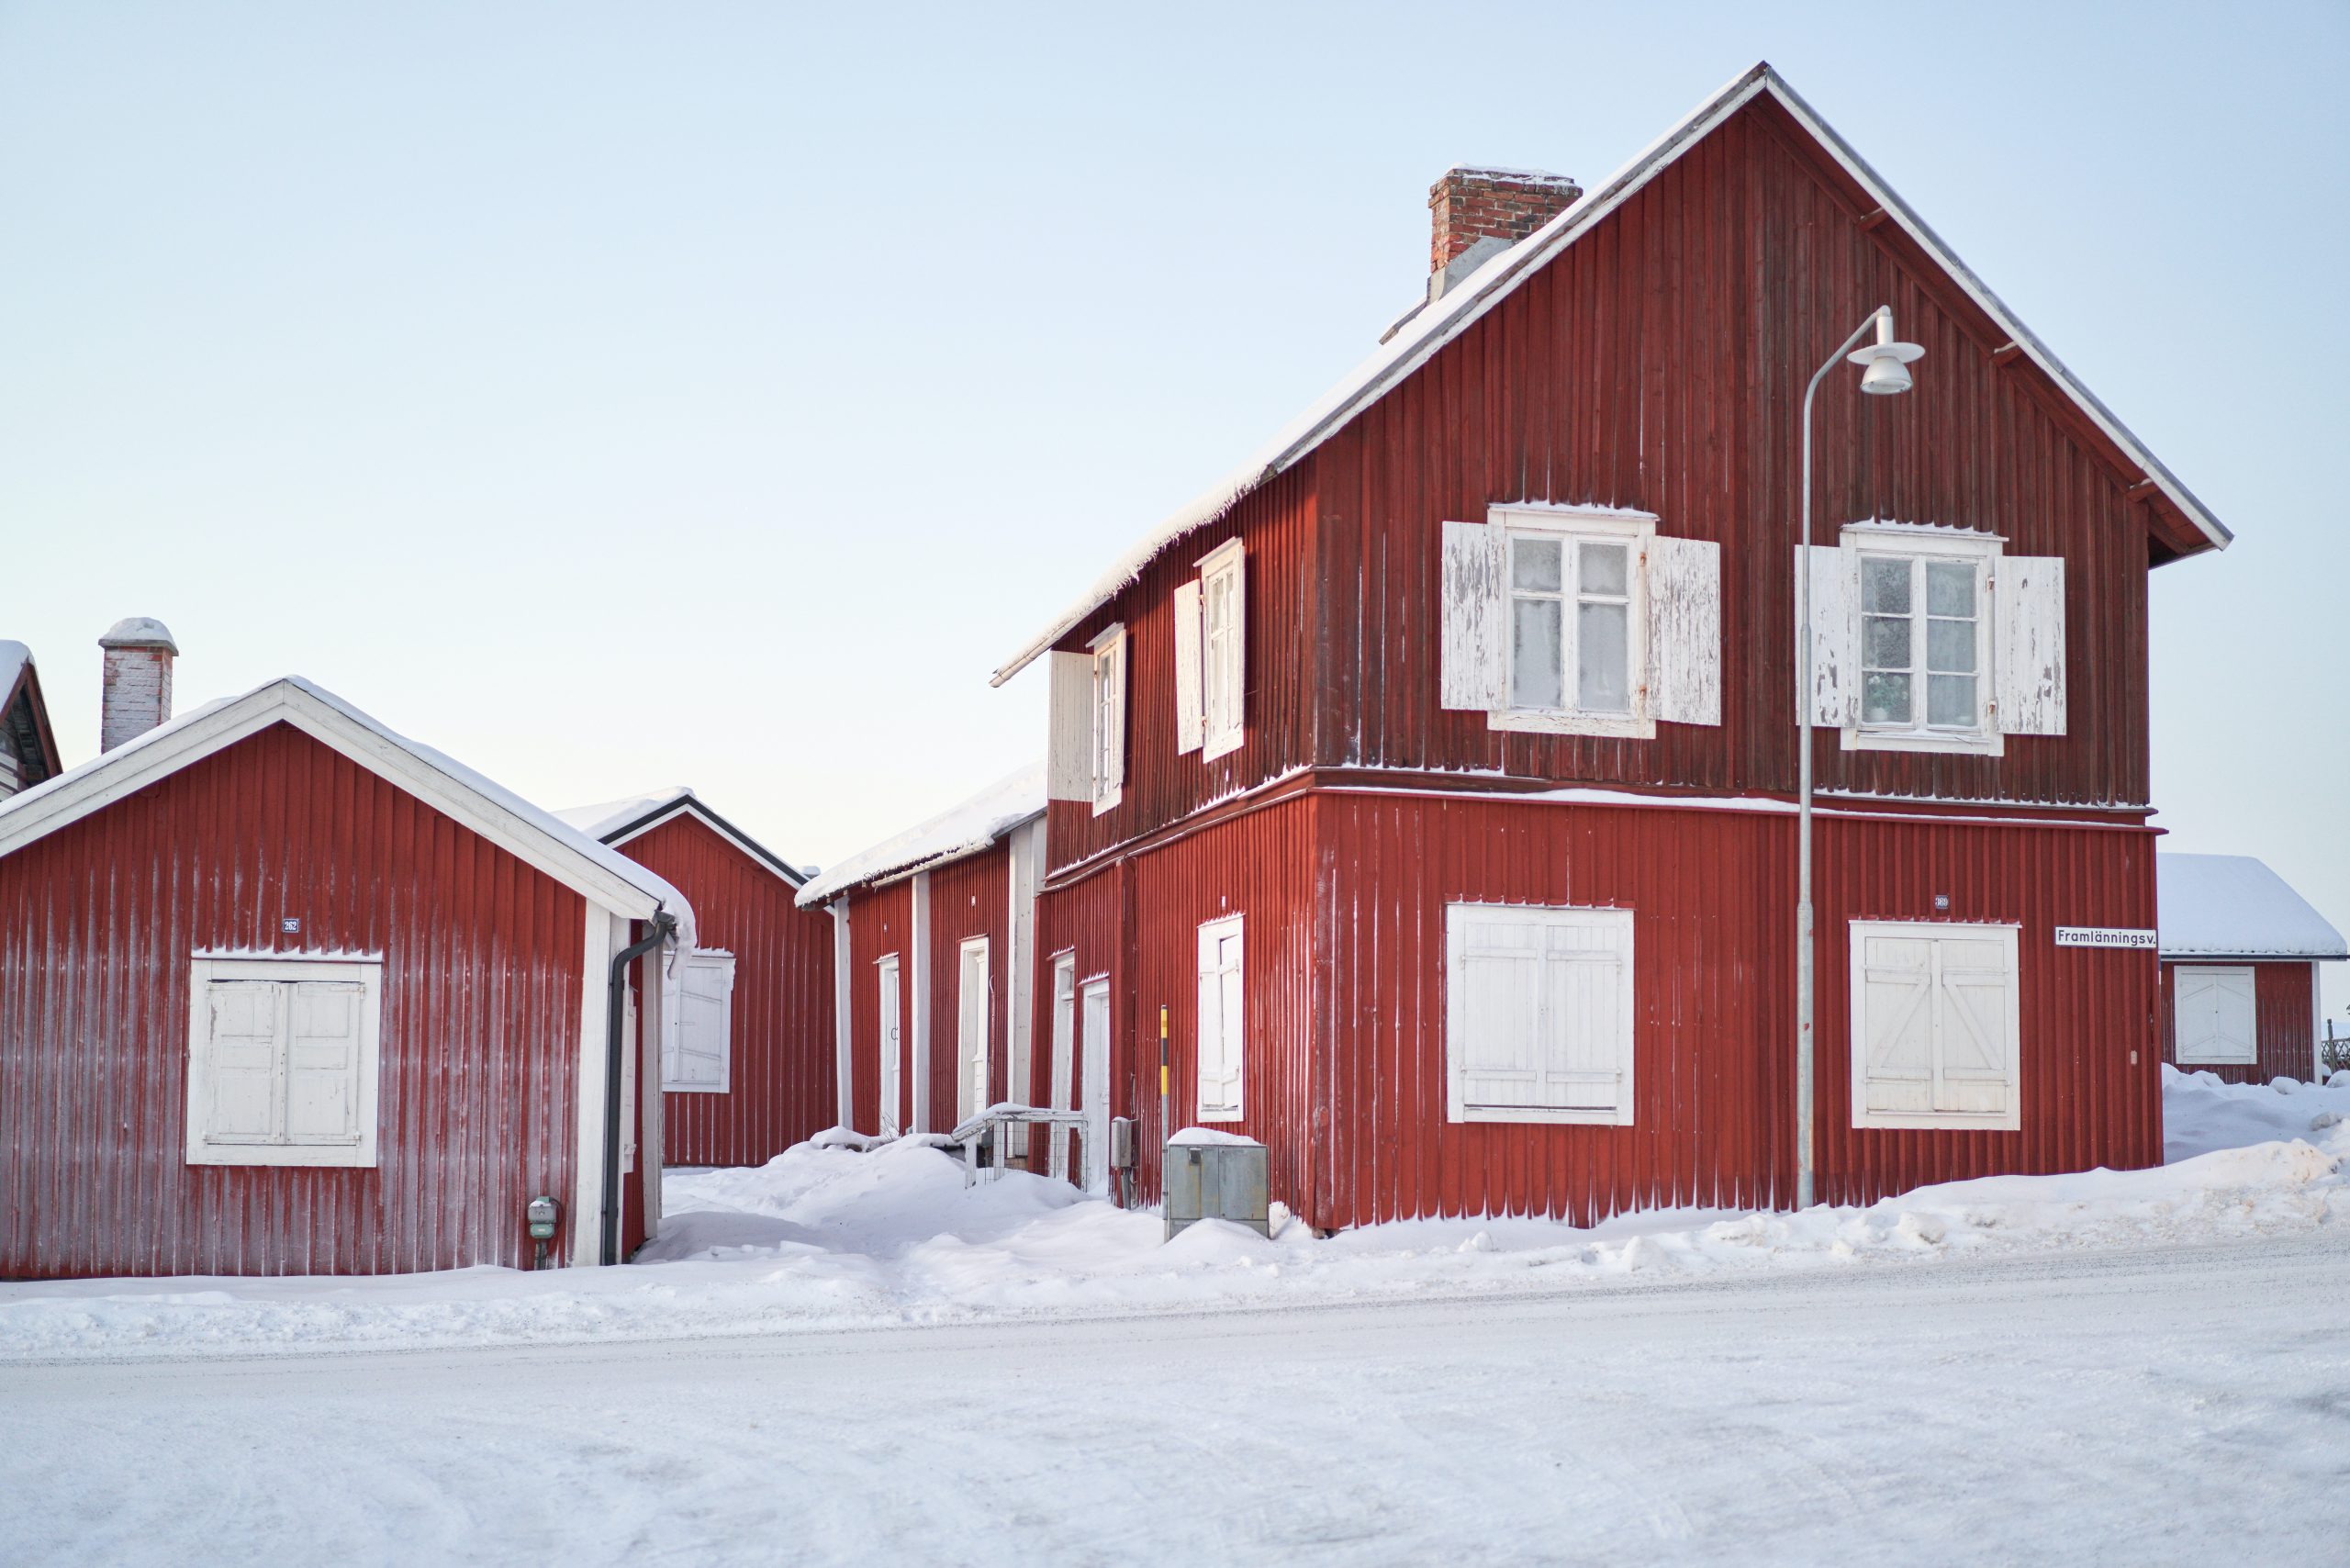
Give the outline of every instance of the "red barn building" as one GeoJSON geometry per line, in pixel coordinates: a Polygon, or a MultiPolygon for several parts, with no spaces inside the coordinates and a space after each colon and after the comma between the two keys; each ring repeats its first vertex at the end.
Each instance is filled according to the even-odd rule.
{"type": "MultiPolygon", "coordinates": [[[[1211,1122],[1268,1144],[1273,1193],[1317,1226],[1488,1210],[1575,1217],[1675,1204],[1785,1205],[1796,1191],[1795,874],[1799,743],[1817,769],[1817,1190],[1847,1203],[1949,1178],[2157,1163],[2162,1154],[2154,954],[2055,944],[2056,925],[2153,929],[2156,897],[2148,763],[2147,571],[2225,544],[2229,534],[1773,70],[1757,65],[1592,191],[1555,176],[1456,169],[1438,185],[1428,294],[1356,371],[1210,493],[1153,531],[995,676],[1049,662],[1048,853],[1036,947],[1102,980],[1112,1110],[1158,1127],[1160,1009],[1171,1022],[1171,1126],[1211,1122]],[[1812,548],[1801,546],[1799,417],[1808,375],[1882,306],[1926,352],[1908,397],[1858,397],[1860,371],[1837,364],[1816,409],[1812,548]],[[1813,686],[1797,690],[1798,563],[1815,595],[1813,686]]],[[[1140,1191],[1157,1191],[1157,1150],[1144,1138],[1140,1191]]]]}
{"type": "Polygon", "coordinates": [[[2319,965],[2350,958],[2344,937],[2260,859],[2244,857],[2165,853],[2157,857],[2162,1002],[2159,1014],[2164,1058],[2184,1070],[2208,1070],[2232,1082],[2266,1082],[2277,1077],[2325,1081],[2320,1036],[2319,965]]]}
{"type": "MultiPolygon", "coordinates": [[[[978,1110],[1026,1094],[1012,1087],[1030,1081],[1034,981],[1036,973],[1035,888],[1044,865],[1043,769],[1031,767],[997,782],[965,802],[830,868],[800,890],[803,909],[829,909],[834,921],[836,1048],[842,1065],[842,1126],[877,1137],[946,1134],[978,1110]]],[[[1022,1128],[1014,1133],[1014,1149],[1026,1150],[1022,1128]]]]}
{"type": "Polygon", "coordinates": [[[808,877],[741,830],[684,786],[622,801],[557,812],[564,821],[654,871],[683,893],[696,911],[699,947],[681,958],[680,1004],[661,1044],[665,1163],[674,1166],[756,1166],[837,1121],[832,924],[820,911],[800,911],[793,901],[808,877]]]}
{"type": "Polygon", "coordinates": [[[283,678],[170,721],[167,643],[119,649],[165,668],[118,672],[110,645],[104,754],[0,805],[0,1276],[372,1273],[534,1261],[525,1205],[543,1193],[563,1205],[551,1260],[584,1264],[622,1259],[659,1224],[660,1094],[643,1056],[666,1010],[663,935],[691,946],[692,911],[661,878],[302,679],[283,678]]]}

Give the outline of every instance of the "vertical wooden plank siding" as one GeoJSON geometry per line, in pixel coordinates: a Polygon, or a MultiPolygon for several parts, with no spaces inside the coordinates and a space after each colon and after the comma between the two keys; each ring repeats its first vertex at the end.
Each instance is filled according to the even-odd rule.
{"type": "Polygon", "coordinates": [[[2266,1083],[2279,1075],[2307,1081],[2315,1070],[2315,1043],[2319,1025],[2313,1013],[2312,962],[2298,960],[2234,961],[2218,958],[2165,960],[2161,966],[2158,1019],[2162,1058],[2186,1071],[2209,1071],[2232,1083],[2266,1083]],[[2248,967],[2254,970],[2255,1025],[2258,1061],[2249,1064],[2181,1064],[2176,1055],[2175,970],[2182,964],[2248,967]]]}
{"type": "Polygon", "coordinates": [[[987,1011],[990,1069],[990,1103],[1002,1098],[1008,1083],[1009,909],[1009,840],[998,840],[987,848],[930,869],[930,966],[932,1038],[930,1045],[931,1128],[942,1132],[953,1129],[963,1117],[956,1100],[960,1081],[958,1034],[961,943],[977,935],[989,938],[990,993],[987,1011]]]}
{"type": "Polygon", "coordinates": [[[584,907],[580,896],[314,740],[284,724],[258,734],[0,859],[0,1276],[364,1273],[527,1262],[522,1205],[534,1193],[572,1193],[584,907]],[[383,956],[378,1165],[371,1170],[188,1166],[185,1159],[190,957],[196,950],[352,951],[383,956]]]}
{"type": "Polygon", "coordinates": [[[699,945],[735,954],[727,1092],[670,1092],[663,1103],[666,1165],[756,1165],[832,1125],[837,1119],[832,919],[823,910],[797,910],[794,887],[737,845],[688,812],[618,846],[618,850],[680,889],[695,911],[699,945]]]}
{"type": "MultiPolygon", "coordinates": [[[[887,955],[898,955],[901,1026],[907,1045],[911,1046],[912,956],[912,952],[911,881],[901,881],[879,889],[861,888],[849,894],[851,929],[849,990],[851,1011],[852,1103],[855,1130],[875,1135],[880,1131],[878,961],[887,955]]],[[[901,1128],[911,1127],[911,1061],[901,1069],[896,1124],[901,1128]]]]}

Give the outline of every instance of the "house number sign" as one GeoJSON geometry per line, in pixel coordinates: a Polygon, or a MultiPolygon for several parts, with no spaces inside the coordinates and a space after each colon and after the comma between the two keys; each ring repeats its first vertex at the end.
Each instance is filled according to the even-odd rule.
{"type": "Polygon", "coordinates": [[[2054,927],[2054,946],[2065,946],[2157,950],[2157,932],[2151,929],[2059,926],[2054,927]]]}

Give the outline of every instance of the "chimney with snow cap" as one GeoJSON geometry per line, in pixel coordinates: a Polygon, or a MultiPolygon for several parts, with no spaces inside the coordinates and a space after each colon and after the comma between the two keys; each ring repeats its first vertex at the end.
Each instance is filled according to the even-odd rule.
{"type": "Polygon", "coordinates": [[[1583,191],[1571,178],[1548,172],[1456,165],[1430,188],[1429,206],[1433,216],[1428,299],[1434,300],[1494,254],[1523,239],[1581,196],[1583,191]]]}
{"type": "Polygon", "coordinates": [[[116,623],[99,641],[104,656],[100,750],[107,751],[160,725],[171,717],[173,664],[177,651],[174,640],[162,622],[147,617],[129,617],[116,623]]]}

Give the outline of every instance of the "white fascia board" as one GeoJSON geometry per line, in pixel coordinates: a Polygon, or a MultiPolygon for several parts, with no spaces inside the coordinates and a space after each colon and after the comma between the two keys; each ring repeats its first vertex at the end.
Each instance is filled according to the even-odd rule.
{"type": "Polygon", "coordinates": [[[809,879],[786,861],[707,806],[688,789],[607,834],[595,835],[608,846],[618,848],[683,815],[689,815],[736,846],[796,891],[809,879]]]}
{"type": "Polygon", "coordinates": [[[2187,487],[2048,350],[1850,146],[1766,62],[1739,75],[1637,156],[1600,188],[1572,204],[1518,243],[1498,253],[1420,315],[1233,474],[1156,528],[1040,636],[994,672],[990,685],[1001,686],[1135,580],[1163,546],[1220,517],[1258,487],[1292,466],[1496,306],[1535,272],[1678,160],[1684,151],[1760,94],[1771,94],[1959,286],[2201,531],[2216,548],[2225,548],[2232,536],[2187,487]]]}

